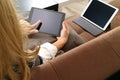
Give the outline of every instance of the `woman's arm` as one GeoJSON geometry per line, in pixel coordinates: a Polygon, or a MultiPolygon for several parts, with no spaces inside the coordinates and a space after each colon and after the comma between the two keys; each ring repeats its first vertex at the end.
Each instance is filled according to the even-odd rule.
{"type": "Polygon", "coordinates": [[[62,26],[64,27],[62,28],[60,37],[57,37],[57,41],[52,44],[55,45],[57,48],[59,50],[64,47],[64,46],[68,40],[70,30],[69,32],[69,30],[68,26],[63,22],[62,26]]]}
{"type": "Polygon", "coordinates": [[[57,37],[57,41],[52,44],[50,43],[45,43],[41,45],[38,55],[42,57],[43,61],[43,63],[49,60],[54,58],[58,50],[61,50],[59,49],[63,48],[67,41],[69,36],[69,29],[65,23],[63,23],[63,28],[62,28],[60,37],[57,37]]]}
{"type": "MultiPolygon", "coordinates": [[[[41,45],[40,48],[38,55],[42,57],[44,63],[45,62],[49,60],[54,58],[58,50],[61,50],[59,49],[63,48],[67,41],[69,36],[69,29],[67,25],[63,22],[62,26],[63,26],[62,30],[61,31],[60,37],[57,37],[57,41],[51,44],[52,43],[48,43],[48,42],[41,45]]],[[[28,22],[24,20],[20,20],[21,27],[23,28],[27,35],[38,33],[38,32],[39,31],[34,28],[39,25],[41,22],[40,20],[33,24],[32,25],[28,22]]]]}

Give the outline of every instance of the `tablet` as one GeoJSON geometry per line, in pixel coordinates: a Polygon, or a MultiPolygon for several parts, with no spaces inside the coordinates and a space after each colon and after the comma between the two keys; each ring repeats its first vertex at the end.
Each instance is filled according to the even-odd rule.
{"type": "Polygon", "coordinates": [[[39,20],[41,20],[42,24],[41,24],[35,28],[38,29],[39,29],[40,32],[48,34],[55,36],[60,36],[60,32],[62,28],[62,23],[65,18],[65,13],[55,11],[51,10],[43,9],[32,7],[30,13],[28,21],[32,24],[33,24],[39,20]],[[40,30],[39,28],[40,26],[40,30]]]}

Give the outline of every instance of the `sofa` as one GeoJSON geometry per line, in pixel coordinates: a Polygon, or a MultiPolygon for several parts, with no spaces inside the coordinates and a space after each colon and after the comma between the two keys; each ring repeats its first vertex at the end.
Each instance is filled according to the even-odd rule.
{"type": "MultiPolygon", "coordinates": [[[[73,27],[73,28],[77,33],[77,34],[85,40],[85,43],[78,46],[68,51],[63,54],[56,57],[56,58],[45,63],[32,68],[31,71],[31,80],[120,80],[120,72],[119,74],[120,68],[120,10],[112,21],[110,25],[110,29],[98,36],[94,36],[89,33],[83,29],[71,21],[79,16],[74,16],[64,21],[73,27]]],[[[120,9],[120,0],[113,0],[113,1],[109,3],[111,4],[114,6],[115,6],[120,9]]]]}

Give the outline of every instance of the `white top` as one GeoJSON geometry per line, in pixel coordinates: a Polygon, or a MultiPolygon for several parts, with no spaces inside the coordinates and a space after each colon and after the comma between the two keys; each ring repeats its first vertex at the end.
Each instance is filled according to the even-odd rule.
{"type": "Polygon", "coordinates": [[[57,51],[57,47],[52,44],[48,42],[47,42],[43,44],[42,44],[39,51],[38,55],[41,56],[42,60],[43,58],[43,63],[45,63],[45,62],[54,58],[58,50],[57,51]]]}

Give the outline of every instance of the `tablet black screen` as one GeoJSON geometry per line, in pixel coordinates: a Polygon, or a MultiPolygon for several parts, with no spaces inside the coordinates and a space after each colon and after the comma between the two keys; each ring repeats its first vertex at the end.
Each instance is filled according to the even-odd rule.
{"type": "Polygon", "coordinates": [[[29,21],[32,25],[33,24],[39,20],[43,21],[42,22],[42,24],[39,31],[45,33],[55,36],[59,36],[60,34],[61,29],[62,27],[62,23],[65,17],[65,14],[60,12],[49,10],[36,8],[32,7],[29,17],[29,21]]]}

